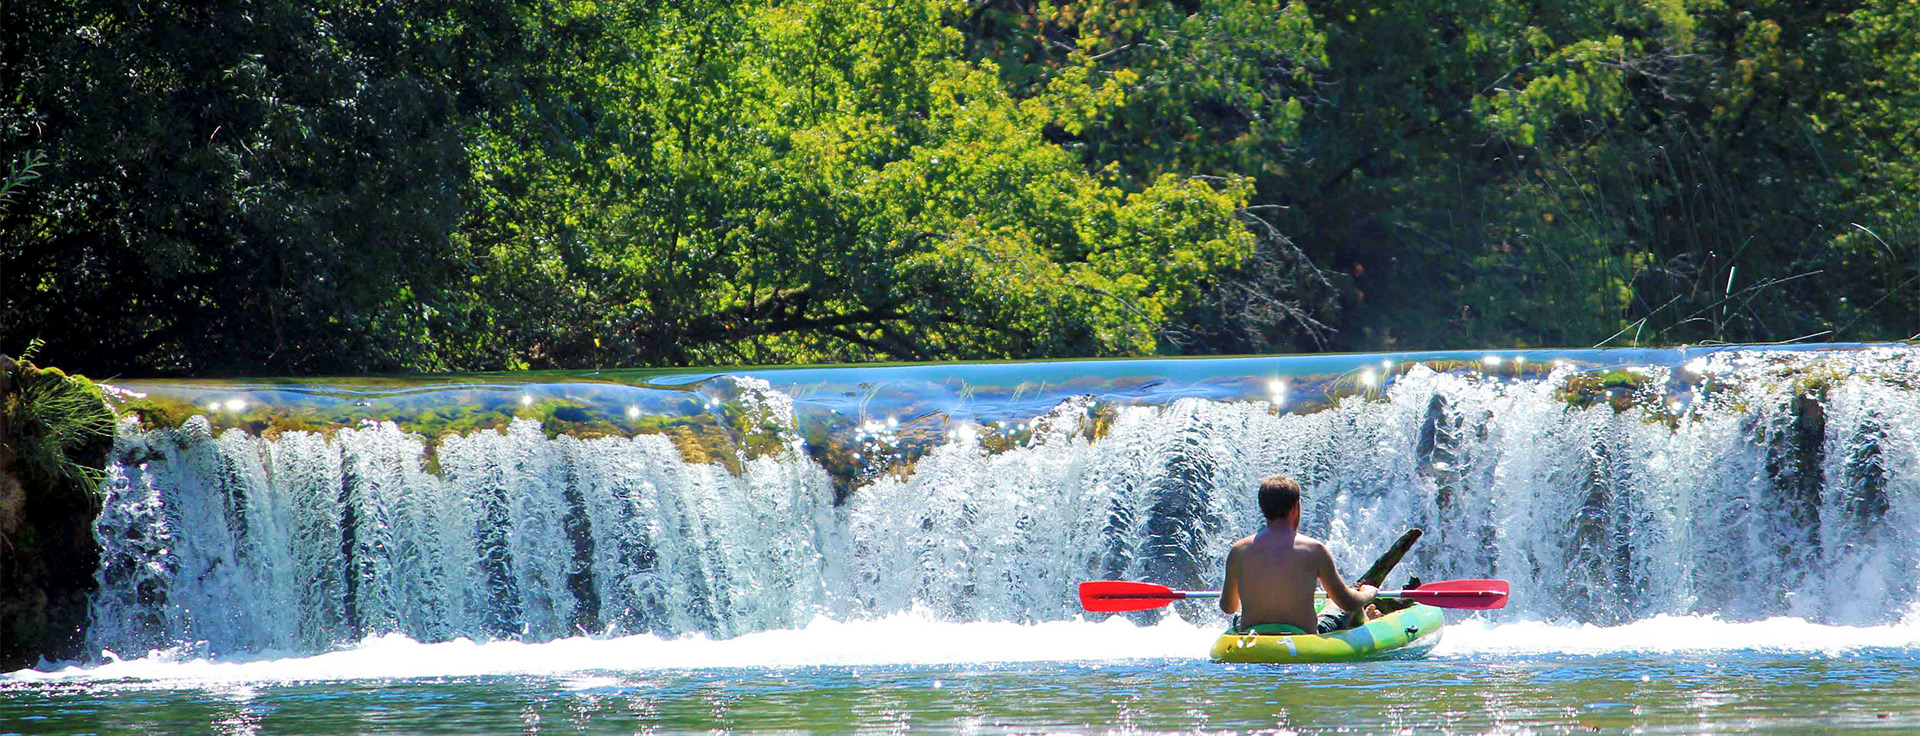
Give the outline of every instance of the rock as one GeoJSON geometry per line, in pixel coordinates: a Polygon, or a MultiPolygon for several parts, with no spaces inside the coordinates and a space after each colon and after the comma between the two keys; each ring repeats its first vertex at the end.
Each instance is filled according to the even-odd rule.
{"type": "Polygon", "coordinates": [[[97,483],[112,445],[113,413],[98,388],[87,380],[0,356],[0,672],[32,666],[41,658],[69,658],[79,655],[101,551],[91,529],[99,508],[97,483]]]}

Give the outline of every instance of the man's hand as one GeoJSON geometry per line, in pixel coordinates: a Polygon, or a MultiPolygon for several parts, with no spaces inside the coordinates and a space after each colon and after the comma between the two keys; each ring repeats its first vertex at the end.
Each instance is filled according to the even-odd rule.
{"type": "Polygon", "coordinates": [[[1363,583],[1356,590],[1356,596],[1362,606],[1372,603],[1375,599],[1379,588],[1371,584],[1363,583]]]}

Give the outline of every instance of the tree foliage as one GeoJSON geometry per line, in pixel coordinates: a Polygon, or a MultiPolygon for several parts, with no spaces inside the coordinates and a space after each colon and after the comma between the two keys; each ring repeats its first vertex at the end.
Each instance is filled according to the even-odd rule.
{"type": "MultiPolygon", "coordinates": [[[[1015,100],[989,66],[963,58],[961,33],[945,23],[945,8],[931,3],[794,2],[759,6],[696,3],[657,9],[641,17],[604,19],[613,51],[572,64],[564,82],[602,131],[577,156],[576,170],[543,194],[551,203],[491,238],[491,250],[512,268],[531,317],[510,328],[531,364],[712,363],[1150,353],[1167,315],[1195,298],[1194,281],[1245,259],[1254,237],[1234,216],[1250,193],[1244,183],[1164,176],[1139,187],[1119,187],[1097,176],[1042,136],[1054,99],[1015,100]]],[[[506,212],[525,198],[546,162],[511,160],[524,146],[501,140],[482,195],[506,212]]]]}
{"type": "Polygon", "coordinates": [[[3,326],[9,336],[46,338],[49,350],[104,368],[226,371],[438,367],[436,305],[470,260],[455,237],[466,171],[462,114],[497,39],[483,37],[497,21],[480,8],[431,2],[314,4],[287,2],[144,3],[84,1],[10,4],[0,53],[12,95],[0,109],[0,151],[45,150],[44,175],[6,214],[0,264],[7,293],[3,326]]]}
{"type": "Polygon", "coordinates": [[[0,348],[38,337],[87,372],[321,372],[1023,357],[1742,340],[1907,338],[1920,322],[1920,9],[1905,0],[1817,2],[1419,0],[1393,7],[1338,0],[788,0],[393,2],[30,0],[0,9],[0,156],[12,167],[0,220],[0,348]]]}

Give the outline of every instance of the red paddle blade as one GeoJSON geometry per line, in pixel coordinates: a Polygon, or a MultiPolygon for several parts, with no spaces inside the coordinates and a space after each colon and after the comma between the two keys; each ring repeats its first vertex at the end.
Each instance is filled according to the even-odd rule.
{"type": "Polygon", "coordinates": [[[1085,610],[1096,612],[1114,612],[1144,610],[1162,607],[1175,600],[1180,600],[1186,597],[1185,593],[1156,584],[1125,581],[1092,581],[1081,583],[1079,587],[1080,600],[1085,610]]]}
{"type": "Polygon", "coordinates": [[[1468,579],[1427,583],[1416,589],[1399,591],[1397,597],[1443,608],[1477,610],[1503,609],[1509,599],[1509,585],[1507,581],[1495,579],[1468,579]]]}

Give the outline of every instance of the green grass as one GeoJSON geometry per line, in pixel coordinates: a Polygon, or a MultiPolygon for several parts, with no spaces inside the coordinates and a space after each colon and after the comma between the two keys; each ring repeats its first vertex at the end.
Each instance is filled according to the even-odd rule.
{"type": "Polygon", "coordinates": [[[44,487],[64,486],[79,489],[97,503],[103,469],[82,461],[81,456],[88,447],[112,441],[116,419],[99,387],[83,377],[69,376],[56,369],[40,369],[27,362],[6,363],[12,389],[2,398],[7,430],[16,452],[16,464],[24,476],[44,487]]]}

